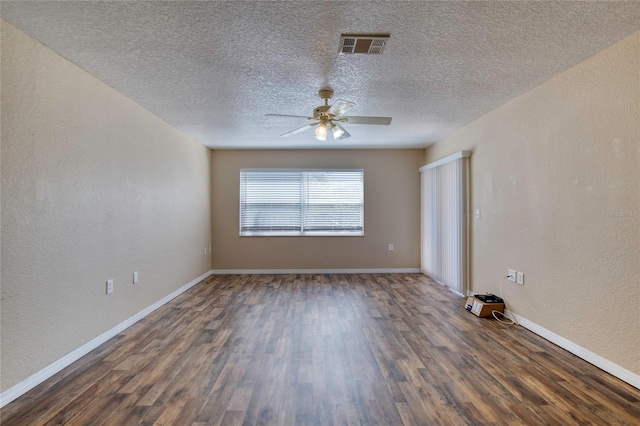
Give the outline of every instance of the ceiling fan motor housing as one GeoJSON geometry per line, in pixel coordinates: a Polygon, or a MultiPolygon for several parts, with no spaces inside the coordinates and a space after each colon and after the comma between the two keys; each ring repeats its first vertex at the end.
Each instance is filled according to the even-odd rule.
{"type": "Polygon", "coordinates": [[[318,106],[318,107],[314,109],[313,114],[314,118],[319,119],[324,116],[326,116],[325,112],[326,113],[330,107],[331,106],[325,105],[321,105],[323,106],[318,106]]]}
{"type": "Polygon", "coordinates": [[[332,98],[334,93],[332,89],[328,88],[324,88],[319,90],[318,94],[320,98],[324,100],[325,104],[314,109],[314,119],[320,119],[324,117],[325,119],[329,118],[326,113],[329,108],[328,101],[332,98]]]}

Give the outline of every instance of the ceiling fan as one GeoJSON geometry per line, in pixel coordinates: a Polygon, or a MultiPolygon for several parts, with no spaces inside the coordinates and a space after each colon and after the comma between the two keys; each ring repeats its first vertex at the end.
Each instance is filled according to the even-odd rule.
{"type": "Polygon", "coordinates": [[[325,141],[330,130],[334,139],[339,140],[352,136],[339,123],[359,124],[390,125],[392,118],[390,117],[356,116],[344,116],[343,114],[355,105],[355,103],[343,100],[337,100],[333,105],[329,106],[328,101],[332,98],[334,93],[332,89],[325,88],[320,90],[318,94],[325,104],[314,108],[312,117],[280,114],[266,114],[266,116],[305,118],[314,121],[306,125],[281,135],[281,137],[288,137],[315,127],[315,135],[318,140],[325,141]]]}

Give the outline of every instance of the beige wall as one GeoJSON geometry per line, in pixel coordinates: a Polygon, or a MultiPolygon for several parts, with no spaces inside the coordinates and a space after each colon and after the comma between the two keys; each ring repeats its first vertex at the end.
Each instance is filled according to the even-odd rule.
{"type": "Polygon", "coordinates": [[[420,228],[419,221],[419,175],[418,170],[424,159],[422,150],[243,150],[239,151],[214,151],[212,155],[212,230],[213,252],[212,265],[214,269],[339,269],[362,268],[418,268],[420,228]],[[365,184],[365,235],[361,237],[239,237],[239,172],[241,168],[364,168],[365,184]],[[387,246],[394,243],[394,252],[389,252],[387,246]]]}
{"type": "Polygon", "coordinates": [[[481,220],[472,219],[472,290],[476,292],[497,292],[500,279],[512,268],[525,273],[525,287],[505,282],[504,295],[511,308],[518,314],[635,373],[640,374],[640,182],[640,33],[636,33],[527,93],[515,99],[427,149],[426,161],[433,161],[459,150],[471,149],[472,209],[482,209],[481,220]],[[611,216],[607,212],[623,212],[621,217],[611,216]]]}
{"type": "Polygon", "coordinates": [[[210,269],[210,258],[202,252],[210,241],[210,151],[125,97],[2,20],[1,57],[1,181],[2,185],[1,214],[1,345],[1,389],[7,389],[167,295],[210,269]],[[105,281],[115,279],[115,293],[105,295],[105,281]],[[140,271],[140,283],[132,285],[132,271],[140,271]]]}

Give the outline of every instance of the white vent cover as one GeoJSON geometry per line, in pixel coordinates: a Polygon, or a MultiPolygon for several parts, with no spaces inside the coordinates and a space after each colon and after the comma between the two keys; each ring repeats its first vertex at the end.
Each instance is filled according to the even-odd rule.
{"type": "Polygon", "coordinates": [[[383,51],[390,36],[389,34],[342,34],[340,39],[339,52],[341,54],[350,54],[354,53],[371,54],[381,54],[383,51]]]}

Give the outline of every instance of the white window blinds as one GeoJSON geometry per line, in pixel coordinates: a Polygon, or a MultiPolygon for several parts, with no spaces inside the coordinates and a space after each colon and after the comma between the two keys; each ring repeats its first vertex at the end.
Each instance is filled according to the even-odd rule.
{"type": "Polygon", "coordinates": [[[363,170],[241,169],[240,174],[240,235],[363,235],[363,220],[364,196],[363,192],[364,178],[363,170]]]}
{"type": "Polygon", "coordinates": [[[420,168],[421,176],[421,200],[422,204],[421,223],[422,230],[421,257],[421,268],[423,272],[457,293],[466,295],[468,278],[467,269],[467,201],[468,157],[471,153],[465,150],[444,159],[427,165],[420,168]]]}

